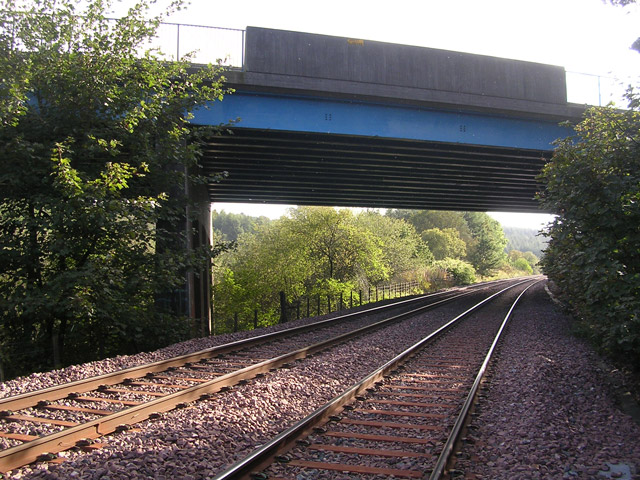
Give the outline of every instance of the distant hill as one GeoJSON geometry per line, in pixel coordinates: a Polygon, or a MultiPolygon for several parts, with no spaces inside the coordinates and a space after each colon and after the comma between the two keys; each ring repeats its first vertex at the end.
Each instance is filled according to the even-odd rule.
{"type": "Polygon", "coordinates": [[[517,250],[523,252],[531,251],[534,254],[539,258],[542,256],[542,251],[546,246],[547,243],[546,238],[539,234],[539,230],[534,229],[511,227],[503,227],[503,230],[508,241],[506,251],[517,250]]]}

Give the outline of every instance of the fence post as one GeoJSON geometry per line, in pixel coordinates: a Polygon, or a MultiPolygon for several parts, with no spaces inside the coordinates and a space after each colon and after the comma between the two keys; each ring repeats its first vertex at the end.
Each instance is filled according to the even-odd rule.
{"type": "Polygon", "coordinates": [[[343,309],[343,294],[344,293],[340,292],[340,298],[339,309],[338,309],[339,311],[343,309]]]}
{"type": "Polygon", "coordinates": [[[331,299],[330,295],[327,295],[327,301],[328,309],[328,313],[331,313],[331,299]]]}
{"type": "Polygon", "coordinates": [[[299,320],[300,318],[300,303],[299,299],[296,303],[296,308],[297,318],[295,319],[299,320]]]}
{"type": "Polygon", "coordinates": [[[353,292],[351,289],[350,296],[350,309],[353,308],[353,292]]]}
{"type": "Polygon", "coordinates": [[[376,297],[376,302],[378,302],[378,287],[376,284],[376,290],[375,294],[376,292],[375,299],[376,297]]]}
{"type": "Polygon", "coordinates": [[[58,333],[53,333],[52,336],[52,346],[53,356],[54,368],[59,369],[57,368],[61,368],[61,362],[59,346],[59,337],[58,333]]]}
{"type": "Polygon", "coordinates": [[[311,297],[307,296],[306,301],[307,305],[306,306],[306,317],[309,318],[310,316],[310,298],[311,297]]]}
{"type": "Polygon", "coordinates": [[[362,291],[360,288],[359,293],[359,306],[362,306],[362,291]]]}
{"type": "Polygon", "coordinates": [[[234,332],[238,332],[238,313],[235,313],[234,316],[234,332]]]}
{"type": "Polygon", "coordinates": [[[177,24],[176,46],[176,60],[177,62],[180,61],[180,24],[177,24]]]}
{"type": "Polygon", "coordinates": [[[284,291],[280,291],[279,293],[280,299],[280,323],[284,323],[287,322],[287,315],[286,306],[287,308],[286,301],[286,296],[284,291]]]}
{"type": "Polygon", "coordinates": [[[317,316],[320,316],[321,308],[321,303],[320,294],[318,294],[317,299],[317,316]]]}
{"type": "Polygon", "coordinates": [[[257,329],[258,325],[258,310],[256,309],[254,309],[254,329],[257,329]]]}

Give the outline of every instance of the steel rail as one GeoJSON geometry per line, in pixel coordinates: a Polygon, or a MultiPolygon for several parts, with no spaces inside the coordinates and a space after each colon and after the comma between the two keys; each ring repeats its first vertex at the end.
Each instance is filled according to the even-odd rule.
{"type": "MultiPolygon", "coordinates": [[[[362,334],[404,319],[467,295],[476,293],[475,288],[382,320],[337,336],[220,376],[208,381],[136,406],[131,407],[101,418],[54,433],[5,450],[0,451],[0,472],[6,472],[37,460],[43,453],[55,453],[75,447],[78,441],[88,439],[92,440],[120,429],[127,429],[123,426],[138,423],[147,419],[151,416],[171,410],[181,405],[198,400],[261,374],[303,358],[362,334]]],[[[385,309],[383,307],[375,307],[372,311],[385,309]]],[[[63,390],[70,391],[69,387],[63,390]]],[[[172,358],[170,362],[177,361],[172,358]]],[[[154,366],[161,362],[155,362],[154,366]]],[[[237,348],[235,341],[233,345],[237,348]]]]}
{"type": "Polygon", "coordinates": [[[442,476],[449,461],[452,453],[461,433],[477,394],[495,350],[516,306],[527,290],[543,280],[538,280],[525,288],[514,301],[504,319],[499,329],[478,373],[447,440],[429,477],[429,480],[439,480],[442,476]]]}
{"type": "Polygon", "coordinates": [[[331,416],[340,412],[343,406],[351,402],[357,397],[389,375],[403,363],[413,356],[420,350],[447,331],[459,321],[486,304],[499,295],[530,280],[522,280],[491,295],[460,314],[380,367],[363,379],[309,415],[275,437],[271,440],[231,466],[216,476],[212,480],[234,480],[251,478],[251,474],[262,470],[272,463],[276,456],[291,449],[294,445],[297,439],[307,436],[313,428],[326,422],[331,416]]]}
{"type": "MultiPolygon", "coordinates": [[[[94,390],[102,385],[115,385],[126,379],[142,378],[149,373],[161,372],[171,367],[175,367],[209,358],[215,355],[222,354],[263,343],[287,336],[306,332],[314,329],[326,327],[339,322],[350,320],[372,314],[395,309],[403,306],[428,300],[434,297],[442,296],[452,292],[451,290],[421,296],[417,298],[413,298],[342,315],[309,324],[236,341],[168,359],[141,365],[105,374],[50,387],[0,399],[0,410],[18,410],[35,406],[39,401],[46,400],[53,401],[65,398],[71,393],[83,393],[94,390]]],[[[477,284],[483,286],[487,284],[477,284]]]]}

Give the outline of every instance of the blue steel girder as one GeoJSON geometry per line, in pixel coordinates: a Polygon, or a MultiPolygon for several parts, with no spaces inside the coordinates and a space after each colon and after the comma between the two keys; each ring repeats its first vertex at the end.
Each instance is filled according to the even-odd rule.
{"type": "Polygon", "coordinates": [[[239,92],[229,96],[209,109],[196,112],[194,123],[216,125],[239,119],[231,128],[233,134],[223,134],[210,139],[202,160],[208,173],[228,171],[228,178],[209,187],[210,200],[220,202],[242,202],[458,210],[539,211],[535,195],[539,188],[536,178],[551,153],[553,140],[571,134],[570,130],[550,121],[468,112],[337,99],[239,92]]]}
{"type": "Polygon", "coordinates": [[[211,108],[199,110],[195,114],[194,123],[208,125],[220,125],[239,119],[235,126],[240,128],[347,135],[401,139],[540,150],[552,150],[552,141],[571,134],[570,130],[553,121],[502,116],[494,114],[458,111],[402,105],[395,105],[351,100],[244,92],[237,92],[225,97],[224,101],[215,103],[211,108]]]}

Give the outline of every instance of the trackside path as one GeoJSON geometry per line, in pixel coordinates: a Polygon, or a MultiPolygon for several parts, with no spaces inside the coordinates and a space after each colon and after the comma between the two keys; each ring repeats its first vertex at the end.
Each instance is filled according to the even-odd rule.
{"type": "Polygon", "coordinates": [[[456,466],[460,479],[602,479],[609,478],[640,479],[640,426],[618,408],[607,385],[606,372],[596,366],[603,361],[583,342],[570,335],[571,321],[549,298],[542,285],[538,285],[529,297],[525,298],[516,312],[500,350],[486,396],[480,403],[479,416],[475,418],[456,466]]]}

